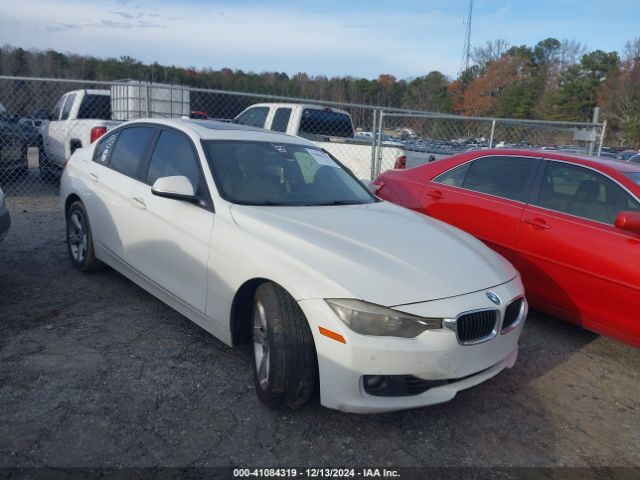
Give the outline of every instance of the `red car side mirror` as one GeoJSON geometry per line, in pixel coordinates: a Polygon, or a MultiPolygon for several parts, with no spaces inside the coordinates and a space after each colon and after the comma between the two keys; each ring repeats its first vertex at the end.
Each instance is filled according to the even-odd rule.
{"type": "Polygon", "coordinates": [[[618,228],[626,230],[632,232],[640,234],[640,212],[626,211],[622,211],[617,214],[614,225],[618,228]]]}

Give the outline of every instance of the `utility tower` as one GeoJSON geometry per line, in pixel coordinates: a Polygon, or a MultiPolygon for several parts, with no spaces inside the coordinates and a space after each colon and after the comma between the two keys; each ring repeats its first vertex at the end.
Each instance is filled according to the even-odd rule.
{"type": "Polygon", "coordinates": [[[469,0],[468,16],[466,22],[463,23],[466,25],[464,43],[463,50],[460,73],[461,73],[468,69],[470,65],[471,47],[471,28],[472,18],[473,4],[473,0],[469,0]]]}

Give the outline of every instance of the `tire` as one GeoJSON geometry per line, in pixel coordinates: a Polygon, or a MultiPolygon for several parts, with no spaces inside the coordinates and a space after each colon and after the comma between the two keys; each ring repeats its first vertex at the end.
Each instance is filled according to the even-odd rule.
{"type": "Polygon", "coordinates": [[[37,145],[38,151],[38,159],[40,174],[40,178],[45,181],[52,181],[54,176],[46,154],[44,150],[42,139],[37,145]]]}
{"type": "Polygon", "coordinates": [[[43,181],[52,182],[57,183],[60,179],[60,171],[55,168],[50,162],[45,152],[43,147],[39,147],[39,160],[40,176],[43,181]]]}
{"type": "Polygon", "coordinates": [[[103,267],[102,262],[96,258],[93,245],[93,240],[87,213],[82,202],[76,200],[69,208],[67,214],[67,227],[66,232],[68,252],[73,265],[79,270],[85,272],[98,270],[103,267]]]}
{"type": "Polygon", "coordinates": [[[306,318],[295,300],[281,287],[273,283],[263,283],[258,287],[254,296],[252,315],[253,368],[256,392],[260,400],[271,408],[282,408],[295,409],[306,403],[314,392],[318,380],[317,357],[312,334],[306,318]]]}

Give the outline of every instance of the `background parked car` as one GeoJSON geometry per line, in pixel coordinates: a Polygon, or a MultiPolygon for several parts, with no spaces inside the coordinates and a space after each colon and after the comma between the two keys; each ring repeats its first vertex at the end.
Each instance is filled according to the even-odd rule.
{"type": "Polygon", "coordinates": [[[630,158],[640,153],[638,150],[628,149],[630,150],[625,150],[621,152],[618,154],[622,160],[628,161],[630,158]]]}
{"type": "Polygon", "coordinates": [[[6,205],[5,201],[5,197],[4,193],[0,187],[0,240],[4,239],[7,234],[11,224],[10,214],[6,205]]]}
{"type": "Polygon", "coordinates": [[[628,159],[628,162],[638,164],[640,164],[640,154],[636,154],[628,159]]]}
{"type": "Polygon", "coordinates": [[[594,331],[640,346],[640,321],[636,312],[640,297],[640,165],[591,157],[576,157],[552,151],[488,150],[462,154],[409,170],[395,170],[384,173],[372,183],[380,197],[450,223],[476,236],[511,261],[522,274],[528,299],[534,307],[576,323],[594,331]]]}
{"type": "Polygon", "coordinates": [[[28,169],[27,157],[28,141],[28,137],[22,125],[18,124],[18,118],[9,114],[0,102],[0,183],[8,183],[17,176],[25,174],[28,169]]]}

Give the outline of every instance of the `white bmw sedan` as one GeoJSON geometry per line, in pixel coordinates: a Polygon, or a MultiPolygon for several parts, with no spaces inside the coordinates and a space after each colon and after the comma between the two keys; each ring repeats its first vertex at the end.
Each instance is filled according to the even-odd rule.
{"type": "Polygon", "coordinates": [[[306,402],[318,387],[323,406],[353,412],[382,412],[447,402],[459,391],[481,383],[514,364],[527,308],[519,275],[508,262],[476,239],[446,224],[377,199],[329,154],[301,138],[233,124],[178,119],[133,121],[116,128],[89,147],[77,150],[66,166],[61,182],[61,201],[67,221],[67,240],[71,262],[84,272],[108,264],[230,346],[249,341],[253,344],[255,385],[259,398],[269,406],[294,408],[306,402]]]}

